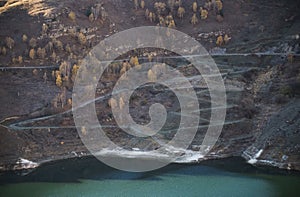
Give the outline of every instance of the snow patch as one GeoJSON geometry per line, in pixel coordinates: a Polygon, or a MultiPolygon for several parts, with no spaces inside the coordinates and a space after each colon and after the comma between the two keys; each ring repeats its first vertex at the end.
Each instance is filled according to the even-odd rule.
{"type": "Polygon", "coordinates": [[[39,165],[38,163],[34,162],[31,161],[23,158],[19,158],[19,159],[16,163],[17,167],[16,165],[15,169],[30,169],[38,167],[39,165]]]}
{"type": "Polygon", "coordinates": [[[258,160],[256,159],[260,157],[263,151],[263,149],[261,149],[253,156],[255,157],[251,158],[247,161],[249,164],[253,164],[257,163],[258,160]]]}

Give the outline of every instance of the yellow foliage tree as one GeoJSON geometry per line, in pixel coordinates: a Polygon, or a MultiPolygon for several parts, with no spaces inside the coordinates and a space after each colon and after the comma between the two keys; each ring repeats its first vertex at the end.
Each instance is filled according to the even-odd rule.
{"type": "Polygon", "coordinates": [[[141,2],[141,8],[144,9],[145,7],[145,1],[143,0],[141,2]]]}
{"type": "Polygon", "coordinates": [[[58,87],[62,87],[62,80],[60,75],[58,75],[56,79],[56,84],[58,87]]]}
{"type": "Polygon", "coordinates": [[[219,35],[217,38],[216,44],[219,46],[221,46],[223,43],[223,39],[222,35],[219,35]]]}
{"type": "Polygon", "coordinates": [[[194,13],[191,20],[191,23],[194,25],[198,23],[198,19],[196,14],[194,13]]]}
{"type": "Polygon", "coordinates": [[[208,15],[208,11],[205,9],[200,9],[201,18],[202,20],[207,19],[208,15]]]}
{"type": "Polygon", "coordinates": [[[155,71],[154,73],[151,69],[149,71],[148,69],[147,78],[148,76],[148,81],[151,82],[156,82],[157,78],[156,73],[155,75],[155,71]]]}
{"type": "Polygon", "coordinates": [[[94,17],[95,18],[93,13],[92,12],[89,16],[89,21],[92,22],[94,21],[94,17]]]}
{"type": "Polygon", "coordinates": [[[12,49],[13,48],[15,43],[13,39],[10,37],[6,37],[5,42],[6,42],[6,46],[10,49],[12,49]]]}
{"type": "Polygon", "coordinates": [[[23,34],[22,39],[23,42],[27,42],[28,38],[26,34],[23,34]]]}
{"type": "Polygon", "coordinates": [[[35,38],[31,38],[29,42],[29,46],[32,48],[35,48],[37,45],[37,40],[35,38]]]}
{"type": "Polygon", "coordinates": [[[6,48],[3,46],[2,49],[2,53],[5,57],[7,53],[7,52],[6,48]]]}
{"type": "Polygon", "coordinates": [[[37,55],[40,59],[44,59],[46,55],[46,51],[45,48],[40,48],[40,46],[37,50],[37,55]]]}
{"type": "Polygon", "coordinates": [[[223,9],[223,2],[222,4],[221,0],[216,0],[215,3],[216,1],[217,10],[220,11],[223,9]]]}
{"type": "Polygon", "coordinates": [[[134,4],[136,11],[138,9],[139,5],[139,4],[138,0],[134,0],[134,4]]]}
{"type": "Polygon", "coordinates": [[[80,32],[78,35],[78,40],[81,45],[85,45],[87,41],[86,36],[82,33],[80,32]]]}
{"type": "Polygon", "coordinates": [[[38,70],[36,69],[34,69],[32,73],[34,74],[32,75],[36,75],[34,76],[38,75],[38,70]]]}
{"type": "Polygon", "coordinates": [[[231,38],[231,37],[228,36],[228,34],[225,34],[224,39],[224,43],[227,44],[231,38]]]}
{"type": "Polygon", "coordinates": [[[29,52],[29,57],[32,59],[36,58],[35,57],[35,52],[36,54],[35,49],[31,49],[29,52]]]}
{"type": "Polygon", "coordinates": [[[69,19],[71,19],[74,23],[76,19],[76,15],[75,12],[71,11],[68,15],[69,19]]]}
{"type": "Polygon", "coordinates": [[[18,56],[18,60],[19,64],[23,63],[23,57],[22,56],[18,56]]]}
{"type": "Polygon", "coordinates": [[[193,2],[192,7],[193,12],[197,12],[197,7],[198,9],[197,2],[193,2]]]}
{"type": "Polygon", "coordinates": [[[79,69],[79,66],[75,64],[74,63],[72,70],[72,77],[71,78],[73,82],[74,82],[79,69]]]}
{"type": "Polygon", "coordinates": [[[175,22],[174,20],[171,20],[168,27],[171,28],[175,28],[176,27],[175,22]]]}
{"type": "Polygon", "coordinates": [[[179,7],[177,12],[178,16],[178,17],[182,19],[185,13],[185,9],[183,7],[179,7]]]}

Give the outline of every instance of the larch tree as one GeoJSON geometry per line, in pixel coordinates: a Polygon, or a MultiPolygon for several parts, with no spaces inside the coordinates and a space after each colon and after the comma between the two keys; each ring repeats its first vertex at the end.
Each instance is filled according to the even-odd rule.
{"type": "Polygon", "coordinates": [[[112,98],[110,98],[108,102],[109,107],[112,109],[116,109],[118,107],[118,103],[117,103],[116,99],[112,98]]]}
{"type": "Polygon", "coordinates": [[[57,75],[56,80],[56,84],[58,87],[62,87],[62,79],[60,75],[57,75]]]}
{"type": "Polygon", "coordinates": [[[85,45],[87,42],[86,36],[82,33],[80,32],[78,35],[78,40],[81,45],[85,45]]]}
{"type": "Polygon", "coordinates": [[[224,45],[223,44],[224,40],[223,42],[223,37],[224,36],[220,35],[217,37],[216,44],[218,46],[224,45]]]}
{"type": "Polygon", "coordinates": [[[177,12],[178,16],[178,17],[182,19],[185,13],[185,9],[183,7],[179,7],[177,12]]]}
{"type": "Polygon", "coordinates": [[[225,44],[227,44],[231,38],[231,37],[228,36],[228,34],[225,34],[224,39],[223,39],[225,44]]]}
{"type": "Polygon", "coordinates": [[[193,2],[192,7],[193,12],[196,13],[198,8],[197,2],[195,2],[197,1],[193,2]]]}
{"type": "Polygon", "coordinates": [[[76,15],[75,12],[71,11],[68,15],[69,19],[71,19],[74,23],[76,19],[76,15]]]}
{"type": "Polygon", "coordinates": [[[152,71],[152,69],[149,69],[147,75],[149,83],[150,82],[156,82],[157,81],[157,77],[155,72],[152,71]]]}
{"type": "Polygon", "coordinates": [[[27,42],[28,38],[26,34],[23,34],[22,39],[23,42],[27,42]]]}
{"type": "Polygon", "coordinates": [[[35,38],[31,38],[29,42],[29,46],[32,48],[35,48],[37,45],[37,40],[35,38]]]}
{"type": "Polygon", "coordinates": [[[143,10],[145,7],[145,2],[146,1],[142,0],[141,1],[140,5],[143,10]]]}
{"type": "Polygon", "coordinates": [[[191,20],[191,23],[194,25],[198,23],[198,19],[196,13],[194,13],[191,20]]]}
{"type": "Polygon", "coordinates": [[[35,57],[35,53],[36,55],[35,49],[32,48],[29,52],[29,57],[33,60],[35,57]]]}
{"type": "Polygon", "coordinates": [[[132,1],[134,2],[134,6],[136,10],[138,9],[139,5],[139,1],[137,0],[132,1]]]}
{"type": "Polygon", "coordinates": [[[37,50],[37,54],[38,58],[43,59],[44,59],[46,55],[46,51],[45,48],[43,48],[39,47],[37,50]]]}
{"type": "Polygon", "coordinates": [[[208,11],[206,9],[202,9],[202,6],[200,10],[201,18],[203,20],[207,19],[208,15],[208,11]]]}
{"type": "Polygon", "coordinates": [[[6,46],[11,50],[14,46],[15,42],[14,41],[11,37],[6,37],[5,40],[6,46]]]}

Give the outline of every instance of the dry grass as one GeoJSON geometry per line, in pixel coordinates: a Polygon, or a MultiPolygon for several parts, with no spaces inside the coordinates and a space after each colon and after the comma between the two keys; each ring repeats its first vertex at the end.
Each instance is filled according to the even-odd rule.
{"type": "Polygon", "coordinates": [[[52,0],[7,0],[4,6],[0,7],[0,15],[5,12],[15,7],[22,6],[28,10],[28,14],[34,16],[32,15],[42,14],[45,16],[47,16],[51,14],[54,8],[50,6],[52,5],[51,4],[52,0]]]}

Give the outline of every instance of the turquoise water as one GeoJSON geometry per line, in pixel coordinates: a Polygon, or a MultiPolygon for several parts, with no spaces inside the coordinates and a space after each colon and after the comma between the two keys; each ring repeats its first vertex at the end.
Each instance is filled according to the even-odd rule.
{"type": "Polygon", "coordinates": [[[299,174],[288,174],[285,172],[275,173],[268,170],[259,170],[248,165],[237,159],[223,160],[211,162],[206,162],[200,165],[177,165],[173,164],[159,170],[145,173],[131,173],[119,171],[108,167],[104,165],[92,158],[86,159],[78,159],[58,162],[45,165],[25,176],[21,176],[11,172],[0,175],[0,196],[105,196],[190,196],[252,196],[258,197],[261,196],[300,196],[300,178],[299,174]]]}

